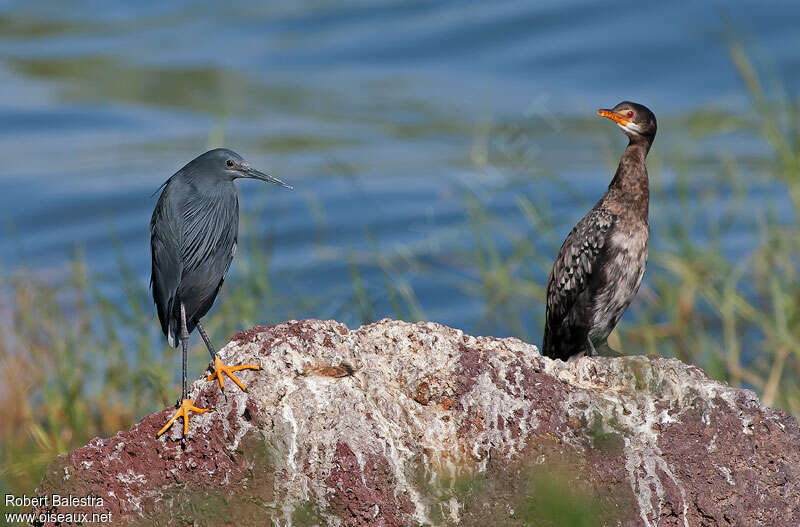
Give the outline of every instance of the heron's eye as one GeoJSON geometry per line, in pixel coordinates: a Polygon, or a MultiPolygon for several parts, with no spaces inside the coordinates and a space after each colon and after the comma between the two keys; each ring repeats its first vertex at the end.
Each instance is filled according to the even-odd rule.
{"type": "Polygon", "coordinates": [[[630,118],[632,118],[634,114],[634,112],[632,111],[628,111],[627,113],[627,117],[630,118]]]}
{"type": "Polygon", "coordinates": [[[234,165],[233,161],[229,159],[226,162],[227,167],[233,167],[234,165]]]}

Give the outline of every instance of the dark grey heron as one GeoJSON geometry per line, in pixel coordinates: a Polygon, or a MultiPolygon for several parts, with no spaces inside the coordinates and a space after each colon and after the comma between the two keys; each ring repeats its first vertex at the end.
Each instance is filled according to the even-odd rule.
{"type": "Polygon", "coordinates": [[[557,256],[547,283],[546,318],[542,350],[543,355],[564,360],[580,353],[597,354],[597,347],[612,353],[607,343],[607,338],[637,293],[645,272],[649,239],[649,183],[645,160],[656,134],[657,124],[654,114],[645,106],[625,101],[610,110],[602,109],[596,113],[615,122],[630,140],[621,158],[618,169],[606,192],[598,202],[575,226],[565,240],[557,256]]]}
{"type": "Polygon", "coordinates": [[[242,389],[247,389],[233,373],[245,369],[260,369],[256,364],[229,366],[222,363],[200,321],[212,307],[236,251],[239,213],[238,195],[233,181],[238,178],[253,178],[288,188],[292,187],[277,179],[253,169],[240,155],[230,149],[218,148],[202,154],[183,167],[158,188],[161,192],[150,222],[152,260],[151,287],[162,329],[172,347],[182,346],[182,395],[178,410],[157,435],[163,434],[179,417],[183,417],[183,433],[188,434],[189,412],[204,413],[211,410],[194,406],[194,401],[187,398],[187,356],[189,335],[196,326],[214,362],[214,372],[206,380],[217,379],[223,391],[225,374],[242,389]]]}

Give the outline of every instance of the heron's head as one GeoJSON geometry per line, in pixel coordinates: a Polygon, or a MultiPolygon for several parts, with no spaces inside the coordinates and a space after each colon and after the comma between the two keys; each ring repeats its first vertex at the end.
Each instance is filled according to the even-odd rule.
{"type": "Polygon", "coordinates": [[[651,144],[657,132],[657,123],[656,118],[652,111],[643,105],[627,101],[623,101],[615,106],[613,109],[601,109],[597,111],[598,115],[613,120],[622,130],[622,131],[634,141],[644,139],[651,144]]]}
{"type": "Polygon", "coordinates": [[[253,168],[237,153],[229,149],[223,148],[219,148],[209,151],[201,155],[197,160],[201,162],[204,170],[219,177],[226,178],[233,180],[239,178],[248,178],[261,180],[287,188],[292,190],[293,187],[276,178],[261,172],[253,168]]]}

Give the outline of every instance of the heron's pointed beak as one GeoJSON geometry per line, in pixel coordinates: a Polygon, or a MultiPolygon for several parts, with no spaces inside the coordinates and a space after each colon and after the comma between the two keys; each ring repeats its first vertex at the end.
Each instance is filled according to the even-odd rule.
{"type": "Polygon", "coordinates": [[[608,109],[597,109],[597,115],[603,117],[609,118],[621,126],[626,127],[632,120],[628,119],[613,111],[608,109]]]}
{"type": "Polygon", "coordinates": [[[261,180],[270,183],[292,190],[293,187],[276,178],[269,175],[263,173],[259,171],[248,167],[240,172],[243,178],[249,178],[261,180]]]}

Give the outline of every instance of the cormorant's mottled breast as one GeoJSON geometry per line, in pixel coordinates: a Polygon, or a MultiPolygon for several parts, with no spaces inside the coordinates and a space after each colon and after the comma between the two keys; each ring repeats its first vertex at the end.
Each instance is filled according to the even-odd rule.
{"type": "Polygon", "coordinates": [[[606,192],[593,208],[577,223],[565,240],[554,263],[547,285],[546,317],[542,353],[547,356],[564,360],[582,352],[595,356],[597,348],[608,349],[607,338],[638,291],[646,266],[649,236],[648,206],[649,202],[649,184],[645,160],[656,134],[657,124],[654,114],[645,106],[625,101],[610,110],[598,110],[598,115],[612,119],[629,138],[629,143],[621,158],[618,169],[606,192]]]}

